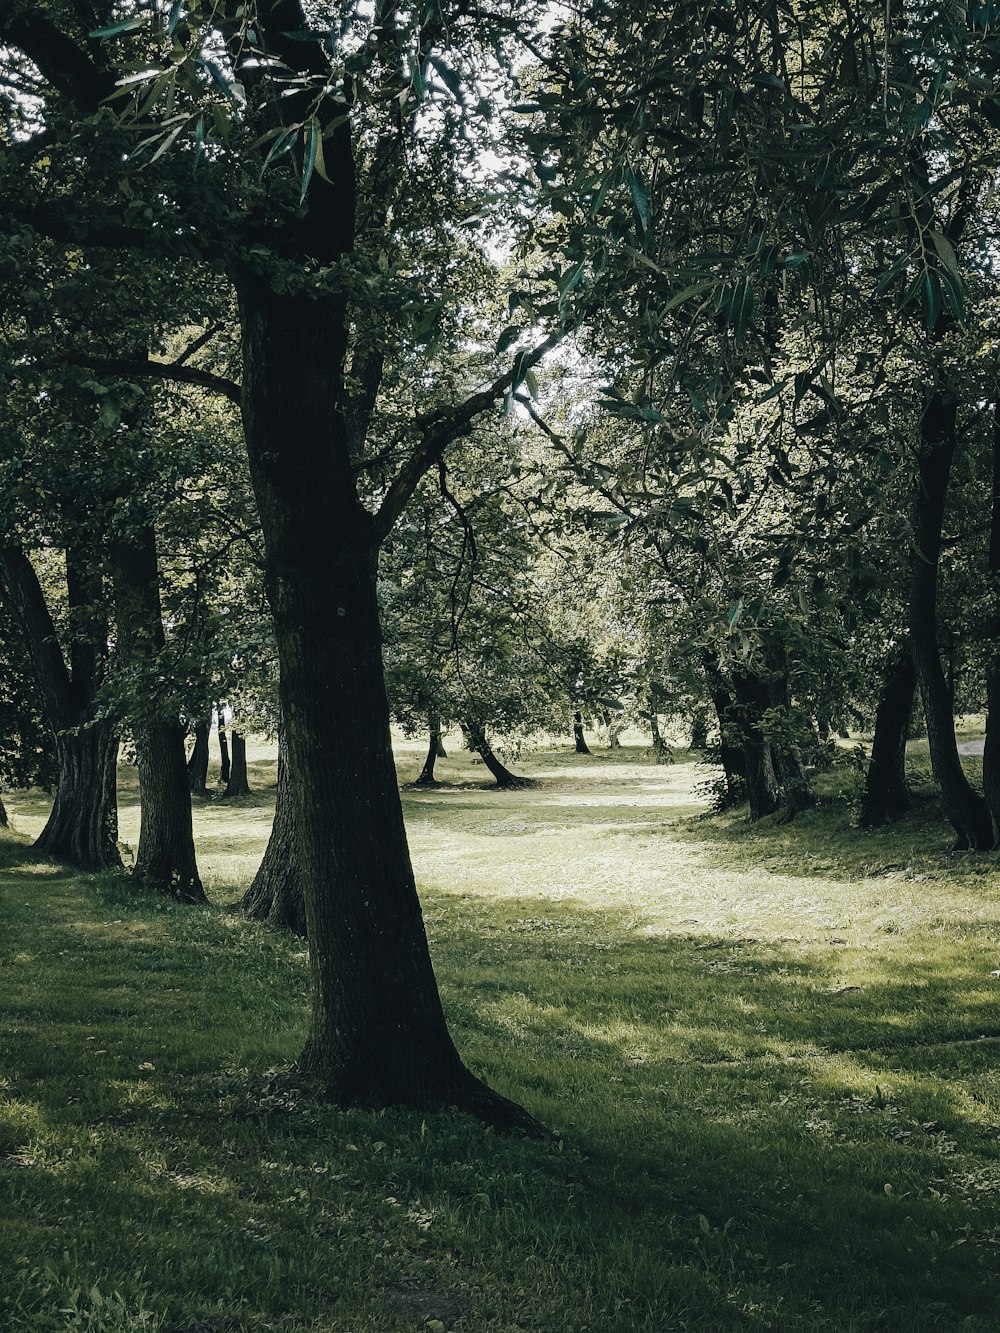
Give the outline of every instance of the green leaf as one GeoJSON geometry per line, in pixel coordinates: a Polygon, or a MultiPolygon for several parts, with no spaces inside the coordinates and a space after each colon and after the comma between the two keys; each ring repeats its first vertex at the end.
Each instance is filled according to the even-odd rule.
{"type": "Polygon", "coordinates": [[[316,164],[321,138],[318,122],[313,117],[303,129],[304,147],[300,204],[305,201],[316,164]]]}
{"type": "Polygon", "coordinates": [[[644,237],[648,236],[650,221],[650,206],[648,192],[635,171],[630,166],[625,174],[630,194],[640,225],[641,232],[644,237]]]}
{"type": "Polygon", "coordinates": [[[727,626],[730,630],[734,629],[737,624],[743,615],[744,605],[742,598],[736,598],[730,605],[725,614],[725,618],[727,626]]]}
{"type": "Polygon", "coordinates": [[[151,12],[138,16],[132,17],[90,32],[89,36],[93,38],[107,38],[117,36],[126,32],[133,31],[146,26],[152,16],[151,12]]]}
{"type": "Polygon", "coordinates": [[[935,272],[924,272],[922,281],[923,285],[922,297],[926,327],[930,333],[936,328],[941,311],[941,285],[938,276],[935,272]]]}
{"type": "Polygon", "coordinates": [[[452,69],[437,55],[429,55],[429,62],[433,67],[454,97],[459,102],[463,102],[463,85],[462,80],[458,73],[452,69]]]}

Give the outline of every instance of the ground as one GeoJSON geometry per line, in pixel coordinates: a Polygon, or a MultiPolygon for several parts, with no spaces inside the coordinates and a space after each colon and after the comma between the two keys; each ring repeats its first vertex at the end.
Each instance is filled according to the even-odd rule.
{"type": "MultiPolygon", "coordinates": [[[[989,1331],[1000,1329],[1000,919],[995,856],[951,856],[947,830],[930,800],[889,833],[853,829],[850,763],[824,779],[825,801],[790,824],[751,829],[738,817],[707,813],[704,768],[687,760],[659,768],[640,747],[579,758],[565,749],[540,750],[520,763],[539,786],[500,794],[456,744],[439,789],[403,793],[437,971],[453,1031],[469,1064],[553,1129],[551,1143],[499,1138],[460,1116],[344,1113],[314,1103],[282,1074],[303,1039],[307,957],[300,942],[253,927],[227,908],[252,876],[266,839],[274,795],[271,748],[252,751],[254,796],[233,806],[207,801],[195,810],[199,852],[212,907],[182,908],[136,896],[120,877],[85,878],[29,857],[17,837],[0,842],[3,917],[0,1046],[0,1329],[238,1333],[272,1329],[341,1333],[422,1329],[467,1333],[716,1330],[989,1331]]],[[[36,833],[46,809],[40,794],[12,794],[9,804],[18,834],[36,833]]],[[[134,776],[124,770],[122,839],[135,844],[134,776]]],[[[416,776],[423,745],[399,744],[401,780],[416,776]]]]}

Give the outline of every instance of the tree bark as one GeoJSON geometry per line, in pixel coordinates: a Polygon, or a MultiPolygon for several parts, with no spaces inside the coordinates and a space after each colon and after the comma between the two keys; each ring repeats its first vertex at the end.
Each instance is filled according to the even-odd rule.
{"type": "Polygon", "coordinates": [[[189,790],[192,795],[208,796],[207,785],[209,754],[210,720],[201,720],[195,723],[194,734],[194,747],[187,763],[189,790]]]}
{"type": "Polygon", "coordinates": [[[533,781],[515,774],[508,769],[496,755],[489,742],[484,725],[470,720],[465,723],[470,739],[470,749],[479,756],[490,773],[494,778],[499,789],[507,790],[524,789],[534,786],[533,781]]]}
{"type": "Polygon", "coordinates": [[[573,725],[575,749],[576,754],[590,755],[591,753],[585,737],[582,715],[580,711],[575,711],[573,717],[573,725]]]}
{"type": "Polygon", "coordinates": [[[224,703],[216,703],[218,741],[220,752],[220,780],[224,786],[229,784],[231,774],[231,762],[229,746],[224,721],[224,703]]]}
{"type": "Polygon", "coordinates": [[[434,774],[435,764],[441,750],[440,735],[440,719],[432,715],[428,720],[429,738],[428,751],[421,771],[413,786],[433,786],[437,784],[434,774]]]}
{"type": "MultiPolygon", "coordinates": [[[[458,1106],[496,1124],[537,1129],[528,1113],[488,1089],[464,1067],[448,1032],[432,968],[406,841],[390,737],[376,587],[378,533],[356,490],[347,429],[340,408],[347,337],[345,310],[337,298],[276,294],[267,279],[247,271],[237,273],[243,340],[243,421],[265,544],[265,583],[274,618],[296,832],[310,946],[313,1014],[299,1068],[342,1105],[458,1106]]],[[[350,213],[351,167],[346,163],[323,244],[350,213]]]]}
{"type": "Polygon", "coordinates": [[[0,797],[0,828],[9,828],[9,820],[1,795],[0,797]]]}
{"type": "Polygon", "coordinates": [[[781,793],[777,776],[775,772],[771,747],[761,731],[761,716],[770,705],[768,682],[756,676],[735,674],[731,678],[735,698],[734,719],[742,734],[746,789],[749,802],[749,819],[754,822],[775,812],[781,804],[781,793]]]}
{"type": "Polygon", "coordinates": [[[698,707],[693,713],[691,722],[690,751],[703,751],[708,745],[708,718],[704,707],[698,707]]]}
{"type": "Polygon", "coordinates": [[[260,921],[273,929],[287,929],[304,938],[307,933],[303,886],[298,864],[294,820],[294,804],[289,775],[287,747],[283,732],[279,730],[275,812],[270,836],[260,867],[242,901],[241,910],[248,919],[260,921]]]}
{"type": "Polygon", "coordinates": [[[238,798],[251,794],[248,780],[245,735],[234,730],[232,734],[231,759],[231,767],[229,780],[223,794],[223,799],[238,798]]]}
{"type": "MultiPolygon", "coordinates": [[[[55,738],[58,782],[53,811],[34,846],[49,855],[90,871],[123,868],[117,845],[117,738],[107,720],[95,721],[97,688],[106,652],[107,632],[94,627],[92,641],[73,640],[69,650],[69,666],[59,645],[56,630],[35,570],[19,545],[0,548],[0,569],[13,608],[24,633],[47,720],[55,738]]],[[[99,580],[86,572],[84,564],[67,551],[67,583],[70,607],[102,623],[99,580]]]]}
{"type": "MultiPolygon", "coordinates": [[[[133,875],[158,893],[189,903],[207,901],[197,868],[192,822],[191,795],[185,758],[184,731],[177,717],[157,715],[155,698],[151,707],[138,713],[133,725],[138,770],[140,803],[140,834],[133,875]]],[[[155,532],[149,525],[113,545],[117,641],[117,652],[124,667],[136,672],[140,682],[145,683],[155,665],[155,656],[165,647],[155,532]]]]}
{"type": "Polygon", "coordinates": [[[747,798],[747,766],[742,740],[742,730],[738,723],[738,711],[736,701],[722,674],[718,658],[706,649],[701,656],[708,683],[710,696],[717,715],[720,734],[720,760],[724,771],[727,796],[724,805],[734,808],[747,798]],[[739,737],[739,743],[734,743],[734,734],[739,737]]]}
{"type": "Polygon", "coordinates": [[[859,827],[872,828],[887,824],[913,804],[905,780],[905,747],[916,687],[916,674],[909,642],[904,640],[891,648],[888,654],[884,682],[876,714],[871,756],[859,812],[859,827]]]}
{"type": "Polygon", "coordinates": [[[673,763],[673,755],[670,747],[664,739],[660,731],[658,719],[656,712],[650,712],[650,720],[652,745],[655,761],[659,766],[673,763]]]}
{"type": "Polygon", "coordinates": [[[992,602],[989,617],[990,656],[987,665],[987,713],[986,736],[983,759],[983,778],[984,796],[993,832],[993,849],[1000,849],[1000,400],[993,404],[991,521],[988,560],[990,592],[992,602]]]}
{"type": "Polygon", "coordinates": [[[950,694],[938,647],[937,588],[945,504],[956,445],[957,400],[944,390],[929,394],[921,421],[921,447],[918,464],[910,604],[910,634],[913,658],[923,704],[933,773],[939,787],[944,810],[957,835],[956,848],[981,849],[992,847],[993,831],[985,800],[973,789],[965,775],[958,752],[950,694]]]}

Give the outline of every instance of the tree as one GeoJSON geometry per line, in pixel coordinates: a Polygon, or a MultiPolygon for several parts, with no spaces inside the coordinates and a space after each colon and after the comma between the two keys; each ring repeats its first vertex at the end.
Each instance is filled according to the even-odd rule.
{"type": "MultiPolygon", "coordinates": [[[[361,317],[379,283],[379,255],[394,252],[394,231],[418,220],[422,163],[430,161],[437,210],[461,178],[451,167],[461,125],[475,120],[449,89],[460,81],[443,57],[473,63],[510,24],[470,14],[465,5],[431,6],[419,16],[386,5],[372,18],[331,14],[326,30],[315,30],[295,0],[281,0],[253,20],[235,3],[178,11],[106,10],[105,39],[86,35],[75,12],[19,9],[0,18],[2,43],[38,68],[44,90],[43,131],[14,154],[17,197],[7,194],[8,225],[33,226],[74,247],[129,245],[176,260],[178,255],[225,270],[237,294],[242,338],[242,390],[215,383],[239,401],[266,551],[266,583],[281,667],[281,694],[312,959],[313,1021],[300,1064],[335,1100],[350,1104],[452,1105],[501,1123],[533,1125],[521,1110],[489,1090],[463,1067],[446,1028],[424,937],[396,787],[382,674],[376,580],[378,550],[428,467],[540,359],[555,337],[544,340],[479,392],[453,403],[442,385],[438,409],[410,423],[408,447],[375,512],[364,505],[355,479],[382,359],[361,317]],[[137,96],[134,119],[111,129],[103,101],[115,95],[121,65],[137,58],[152,72],[137,96]],[[444,129],[435,140],[415,113],[437,70],[444,129]],[[136,144],[152,125],[158,146],[135,211],[136,144]],[[222,129],[209,154],[202,144],[216,122],[222,129]],[[87,147],[86,194],[78,189],[87,147]]],[[[392,312],[398,337],[412,337],[427,313],[420,285],[393,276],[392,312]]],[[[192,379],[181,365],[153,372],[192,379]]]]}

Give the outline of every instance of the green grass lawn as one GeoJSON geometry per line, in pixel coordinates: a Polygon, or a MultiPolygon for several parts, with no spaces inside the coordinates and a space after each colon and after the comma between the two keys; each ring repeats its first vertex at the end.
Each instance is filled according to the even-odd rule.
{"type": "MultiPolygon", "coordinates": [[[[32,858],[26,847],[47,813],[43,796],[13,793],[8,802],[17,833],[0,841],[0,958],[0,1329],[233,1333],[257,1330],[610,1333],[736,1330],[1000,1330],[1000,924],[995,856],[951,856],[948,831],[930,800],[890,832],[856,832],[842,772],[825,778],[823,803],[790,824],[750,830],[739,817],[708,815],[696,789],[707,773],[689,761],[657,768],[639,748],[587,758],[541,750],[518,766],[541,781],[534,790],[500,794],[456,747],[437,790],[403,794],[440,986],[457,1040],[470,1065],[556,1131],[551,1143],[499,1138],[460,1116],[345,1113],[314,1103],[279,1076],[303,1040],[308,969],[302,943],[247,924],[227,907],[251,878],[266,840],[273,802],[273,755],[264,745],[251,750],[254,796],[239,804],[199,803],[195,821],[211,908],[183,908],[134,895],[124,877],[86,878],[32,858]]],[[[122,840],[136,843],[135,776],[123,769],[122,840]]],[[[422,746],[400,744],[401,779],[416,776],[422,746]]]]}

